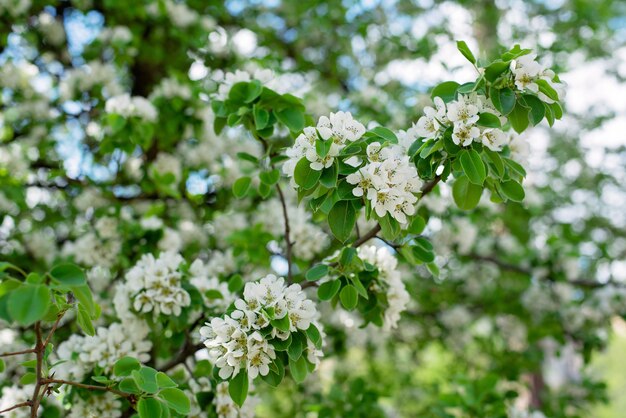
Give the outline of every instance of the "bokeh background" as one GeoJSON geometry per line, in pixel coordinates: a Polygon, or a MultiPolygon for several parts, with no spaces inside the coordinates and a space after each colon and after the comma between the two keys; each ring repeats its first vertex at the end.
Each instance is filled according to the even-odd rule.
{"type": "MultiPolygon", "coordinates": [[[[491,207],[472,212],[469,223],[453,211],[447,212],[446,188],[428,208],[438,213],[429,224],[442,273],[436,280],[423,271],[412,272],[410,289],[416,300],[402,327],[391,337],[356,328],[350,316],[335,315],[336,328],[328,327],[333,342],[313,394],[286,383],[278,391],[264,393],[260,416],[294,416],[295,411],[314,411],[324,404],[341,414],[345,404],[362,404],[365,416],[376,416],[378,410],[356,395],[368,393],[392,416],[429,416],[461,380],[477,381],[490,373],[530,382],[529,402],[559,416],[613,418],[624,416],[626,379],[626,325],[622,319],[626,310],[622,297],[626,275],[626,2],[618,0],[500,0],[418,1],[392,0],[294,1],[288,0],[172,1],[84,0],[60,1],[0,0],[0,222],[0,254],[11,262],[46,265],[59,253],[69,234],[50,229],[50,224],[70,221],[55,213],[40,180],[55,177],[49,166],[60,163],[68,179],[99,184],[110,181],[131,159],[121,153],[105,156],[94,151],[102,137],[98,116],[113,90],[150,98],[166,76],[208,91],[214,70],[267,68],[275,71],[316,117],[338,109],[351,111],[366,123],[374,121],[394,129],[407,129],[429,102],[428,90],[443,80],[471,81],[474,71],[456,49],[455,40],[464,40],[481,59],[489,59],[515,44],[536,50],[543,63],[557,71],[566,85],[565,116],[549,131],[541,125],[527,134],[527,198],[524,205],[510,205],[494,214],[491,207]],[[498,238],[479,244],[486,230],[498,238]],[[541,402],[532,390],[550,393],[541,402]],[[26,82],[30,96],[16,94],[26,82]],[[450,231],[440,230],[447,222],[455,227],[450,231]],[[559,341],[551,346],[546,337],[559,341]]],[[[184,187],[193,204],[211,204],[216,194],[210,158],[187,171],[184,187]]],[[[159,129],[183,133],[185,108],[180,106],[161,118],[159,129]]],[[[132,181],[111,189],[114,196],[133,199],[132,181]]],[[[68,181],[52,184],[65,189],[68,181]]]]}

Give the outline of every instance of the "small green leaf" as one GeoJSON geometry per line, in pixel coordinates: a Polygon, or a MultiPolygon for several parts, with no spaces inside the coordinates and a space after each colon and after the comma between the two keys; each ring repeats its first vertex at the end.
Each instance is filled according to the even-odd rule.
{"type": "Polygon", "coordinates": [[[318,296],[320,300],[330,300],[336,295],[340,288],[341,284],[339,280],[333,280],[321,284],[318,289],[318,296]]]}
{"type": "Polygon", "coordinates": [[[291,334],[293,339],[287,350],[287,353],[291,361],[292,360],[297,360],[301,356],[306,345],[306,338],[300,332],[291,334]]]}
{"type": "Polygon", "coordinates": [[[55,266],[50,270],[50,274],[54,280],[66,286],[78,286],[86,284],[86,278],[84,273],[82,269],[77,266],[73,264],[65,263],[67,264],[60,264],[55,266]]]}
{"type": "Polygon", "coordinates": [[[5,370],[5,363],[3,359],[0,359],[0,373],[3,373],[5,370]]]}
{"type": "Polygon", "coordinates": [[[157,375],[157,385],[159,385],[159,388],[174,388],[178,386],[169,376],[162,372],[158,372],[157,375]]]}
{"type": "Polygon", "coordinates": [[[499,118],[495,115],[491,113],[485,112],[487,113],[481,113],[479,116],[479,120],[477,121],[477,125],[485,127],[495,128],[499,128],[501,127],[501,123],[499,118]]]}
{"type": "Polygon", "coordinates": [[[307,271],[305,275],[305,278],[310,281],[316,281],[327,275],[329,271],[329,269],[328,265],[324,264],[318,264],[307,271]]]}
{"type": "Polygon", "coordinates": [[[521,202],[525,197],[525,193],[523,187],[517,182],[513,180],[509,180],[501,183],[500,186],[502,193],[509,199],[517,202],[521,202]]]}
{"type": "Polygon", "coordinates": [[[493,82],[495,80],[504,72],[508,69],[510,65],[510,61],[504,61],[500,60],[494,62],[485,68],[485,78],[489,81],[493,82]]]}
{"type": "Polygon", "coordinates": [[[294,171],[294,179],[297,185],[298,185],[304,189],[308,190],[314,187],[318,184],[321,175],[321,171],[312,169],[310,166],[310,162],[306,158],[302,158],[297,164],[294,171]]]}
{"type": "Polygon", "coordinates": [[[234,183],[232,187],[233,195],[238,199],[244,198],[250,188],[251,184],[251,178],[247,176],[243,176],[245,177],[238,178],[234,183]]]}
{"type": "Polygon", "coordinates": [[[255,126],[257,130],[261,130],[267,127],[270,115],[268,111],[255,105],[253,108],[253,114],[255,126]]]}
{"type": "Polygon", "coordinates": [[[333,140],[331,139],[325,140],[321,138],[318,138],[315,143],[315,146],[317,154],[322,158],[327,156],[333,144],[333,140]]]}
{"type": "Polygon", "coordinates": [[[320,184],[330,189],[335,187],[337,182],[338,176],[337,164],[332,164],[331,166],[322,170],[322,174],[319,180],[320,184]]]}
{"type": "Polygon", "coordinates": [[[115,375],[119,377],[123,377],[128,376],[132,373],[133,370],[140,370],[141,366],[140,362],[136,359],[132,357],[127,356],[122,358],[115,362],[113,370],[115,375]]]}
{"type": "Polygon", "coordinates": [[[24,326],[28,326],[43,318],[47,311],[50,304],[50,291],[46,286],[42,285],[25,284],[10,293],[7,306],[9,315],[17,322],[24,326]]]}
{"type": "Polygon", "coordinates": [[[357,306],[358,302],[358,293],[356,289],[353,285],[347,284],[349,285],[344,286],[341,291],[339,296],[342,304],[347,310],[352,310],[357,306]]]}
{"type": "Polygon", "coordinates": [[[235,403],[241,407],[244,403],[248,393],[248,388],[249,384],[248,375],[246,371],[240,371],[229,383],[229,393],[232,399],[235,403]]]}
{"type": "Polygon", "coordinates": [[[250,82],[239,82],[233,85],[229,92],[229,99],[236,102],[240,102],[251,103],[261,94],[263,87],[258,80],[254,80],[250,82]]]}
{"type": "Polygon", "coordinates": [[[409,225],[407,229],[407,231],[411,233],[412,234],[418,235],[422,233],[426,225],[425,221],[422,217],[418,215],[414,215],[414,216],[409,225]]]}
{"type": "MultiPolygon", "coordinates": [[[[189,414],[191,406],[190,401],[186,394],[181,390],[177,388],[166,388],[161,390],[158,394],[159,398],[163,399],[169,408],[180,414],[185,415],[189,414]]],[[[247,375],[246,378],[247,381],[247,375]]],[[[230,392],[230,386],[229,389],[230,392]]]]}
{"type": "Polygon", "coordinates": [[[320,349],[322,346],[322,338],[321,334],[319,330],[315,325],[311,324],[307,330],[306,329],[306,334],[309,339],[314,344],[316,348],[320,349]]]}
{"type": "Polygon", "coordinates": [[[86,335],[91,336],[95,335],[95,330],[91,319],[85,307],[79,303],[77,311],[77,322],[79,326],[83,331],[86,335]]]}
{"type": "Polygon", "coordinates": [[[264,183],[271,186],[279,182],[280,177],[280,173],[277,169],[273,169],[269,171],[264,171],[260,173],[260,180],[264,183]]]}
{"type": "Polygon", "coordinates": [[[457,178],[452,189],[454,201],[461,210],[470,210],[476,207],[480,200],[483,188],[481,186],[474,184],[465,176],[457,178]]]}
{"type": "Polygon", "coordinates": [[[425,263],[429,263],[434,261],[435,257],[432,245],[429,241],[424,238],[416,238],[413,246],[412,247],[412,251],[414,256],[421,261],[425,263]]]}
{"type": "Polygon", "coordinates": [[[398,140],[396,135],[390,129],[380,126],[378,126],[370,130],[370,132],[383,139],[388,142],[394,143],[398,143],[398,140]]]}
{"type": "Polygon", "coordinates": [[[290,357],[288,362],[291,375],[296,383],[301,383],[305,380],[308,370],[306,361],[305,356],[300,356],[297,360],[293,360],[290,357]]]}
{"type": "Polygon", "coordinates": [[[157,399],[153,398],[141,398],[137,404],[137,410],[140,418],[157,418],[161,417],[162,413],[162,405],[157,399]]]}
{"type": "Polygon", "coordinates": [[[514,108],[508,116],[508,118],[512,128],[518,133],[522,132],[528,127],[529,123],[529,109],[521,105],[520,102],[517,102],[514,108]]]}
{"type": "Polygon", "coordinates": [[[140,389],[148,393],[153,394],[158,391],[158,386],[156,381],[156,377],[157,371],[150,367],[143,366],[138,370],[133,370],[131,374],[140,389]]]}
{"type": "Polygon", "coordinates": [[[229,291],[233,293],[239,292],[243,287],[244,284],[243,279],[240,275],[236,274],[237,275],[234,275],[229,279],[228,286],[229,291]]]}
{"type": "Polygon", "coordinates": [[[287,108],[275,113],[279,121],[283,123],[290,131],[295,132],[299,132],[304,128],[305,122],[304,116],[302,112],[296,109],[292,108],[287,108]]]}
{"type": "Polygon", "coordinates": [[[344,242],[348,240],[353,231],[356,220],[356,212],[350,201],[337,201],[329,212],[328,219],[329,226],[333,234],[339,241],[344,242]]]}
{"type": "Polygon", "coordinates": [[[457,48],[467,60],[473,64],[477,63],[476,62],[476,59],[471,51],[467,45],[465,41],[457,41],[457,48]]]}
{"type": "Polygon", "coordinates": [[[524,95],[523,98],[526,103],[530,108],[529,118],[532,125],[536,125],[541,122],[545,115],[545,107],[543,102],[537,97],[533,95],[524,95]]]}
{"type": "Polygon", "coordinates": [[[447,81],[442,83],[441,83],[434,88],[431,93],[431,98],[441,97],[443,101],[447,103],[455,99],[456,90],[459,86],[459,83],[452,81],[447,81]]]}
{"type": "Polygon", "coordinates": [[[276,358],[270,365],[270,370],[268,374],[264,376],[261,376],[264,381],[269,385],[274,388],[278,387],[284,378],[285,370],[283,362],[280,358],[276,358]]]}
{"type": "Polygon", "coordinates": [[[471,182],[478,185],[482,185],[486,177],[486,173],[485,166],[480,156],[477,151],[471,149],[461,153],[460,162],[464,172],[471,182]]]}
{"type": "Polygon", "coordinates": [[[142,392],[141,391],[138,387],[135,381],[132,377],[125,377],[119,384],[119,390],[128,393],[138,394],[142,392]]]}
{"type": "Polygon", "coordinates": [[[290,328],[290,320],[288,315],[285,315],[281,318],[271,320],[271,325],[283,332],[288,332],[290,328]]]}
{"type": "Polygon", "coordinates": [[[494,107],[504,115],[508,115],[513,109],[515,105],[516,101],[516,97],[514,92],[509,88],[508,87],[498,90],[492,90],[491,100],[494,105],[494,107]]]}

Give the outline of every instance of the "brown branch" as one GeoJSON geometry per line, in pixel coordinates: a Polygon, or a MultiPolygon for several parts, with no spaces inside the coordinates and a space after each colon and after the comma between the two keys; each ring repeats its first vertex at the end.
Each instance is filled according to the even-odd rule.
{"type": "Polygon", "coordinates": [[[187,339],[183,348],[175,358],[170,361],[160,368],[161,371],[166,372],[170,370],[176,366],[182,363],[190,356],[194,354],[198,351],[205,347],[203,343],[195,344],[195,345],[188,339],[187,339]]]}
{"type": "Polygon", "coordinates": [[[289,219],[285,197],[279,184],[277,182],[276,186],[282,207],[284,223],[285,234],[286,248],[286,256],[288,264],[288,282],[291,283],[293,282],[292,259],[292,247],[293,243],[291,242],[290,233],[290,228],[289,219]]]}
{"type": "Polygon", "coordinates": [[[36,344],[34,349],[36,353],[36,382],[31,402],[31,418],[37,418],[40,401],[39,392],[42,385],[42,378],[43,356],[45,348],[42,341],[41,325],[40,321],[35,323],[36,344]]]}
{"type": "Polygon", "coordinates": [[[0,357],[6,357],[10,356],[26,354],[35,352],[35,349],[28,349],[26,350],[13,352],[9,352],[0,354],[0,357]]]}
{"type": "Polygon", "coordinates": [[[19,408],[24,407],[31,406],[31,401],[27,401],[15,405],[9,408],[2,410],[0,410],[0,414],[2,414],[13,410],[19,408]]]}
{"type": "Polygon", "coordinates": [[[47,384],[45,385],[54,384],[59,384],[73,386],[89,390],[98,390],[103,391],[110,392],[122,397],[129,398],[133,396],[133,394],[124,392],[105,386],[90,385],[76,382],[59,379],[53,379],[51,378],[42,380],[42,384],[47,384]]]}
{"type": "Polygon", "coordinates": [[[371,239],[375,237],[381,229],[381,227],[378,223],[376,226],[363,235],[352,244],[352,247],[356,248],[360,246],[371,239]]]}
{"type": "Polygon", "coordinates": [[[44,342],[43,345],[45,349],[45,347],[50,341],[60,322],[65,313],[64,311],[58,314],[55,322],[44,342]]]}

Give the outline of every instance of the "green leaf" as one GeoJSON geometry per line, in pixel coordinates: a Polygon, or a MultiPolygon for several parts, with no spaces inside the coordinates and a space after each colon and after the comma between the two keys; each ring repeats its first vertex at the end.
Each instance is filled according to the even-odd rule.
{"type": "Polygon", "coordinates": [[[501,123],[499,118],[495,115],[491,113],[485,112],[487,113],[481,113],[477,122],[477,125],[485,127],[494,128],[499,128],[501,127],[501,123]]]}
{"type": "Polygon", "coordinates": [[[443,101],[447,103],[455,99],[456,90],[459,86],[459,83],[452,81],[447,81],[442,83],[441,83],[434,88],[431,93],[431,98],[433,99],[436,97],[441,97],[443,101]]]}
{"type": "Polygon", "coordinates": [[[309,339],[314,344],[316,348],[320,349],[322,346],[322,338],[321,334],[319,330],[315,325],[311,324],[307,330],[306,329],[306,334],[309,339]]]}
{"type": "Polygon", "coordinates": [[[465,58],[473,64],[475,64],[476,63],[476,59],[471,51],[467,45],[465,41],[457,41],[457,48],[462,54],[465,58]]]}
{"type": "Polygon", "coordinates": [[[525,197],[525,193],[523,187],[517,182],[513,180],[509,180],[501,183],[500,186],[502,193],[509,199],[517,202],[521,202],[525,197]]]}
{"type": "Polygon", "coordinates": [[[123,377],[128,376],[132,373],[133,370],[140,370],[141,366],[140,362],[136,359],[132,357],[127,356],[122,358],[115,362],[113,370],[115,375],[119,377],[123,377]]]}
{"type": "Polygon", "coordinates": [[[251,181],[252,181],[250,177],[245,176],[237,179],[233,184],[232,189],[234,196],[238,199],[244,198],[251,186],[251,181]]]}
{"type": "Polygon", "coordinates": [[[273,169],[269,171],[264,171],[260,173],[260,179],[263,183],[268,185],[271,186],[279,182],[280,177],[280,173],[277,169],[273,169]]]}
{"type": "Polygon", "coordinates": [[[228,286],[229,291],[233,293],[239,292],[243,287],[244,284],[243,279],[240,275],[236,274],[237,275],[234,275],[229,279],[228,286]]]}
{"type": "Polygon", "coordinates": [[[31,372],[28,372],[23,375],[22,376],[19,381],[20,385],[25,386],[36,382],[37,378],[35,373],[31,372]]]}
{"type": "Polygon", "coordinates": [[[476,207],[480,199],[483,189],[481,186],[474,184],[465,176],[460,176],[455,182],[452,189],[454,201],[461,210],[470,210],[476,207]]]}
{"type": "Polygon", "coordinates": [[[314,187],[318,184],[321,175],[321,171],[313,170],[310,166],[310,162],[306,158],[302,158],[297,164],[294,171],[294,179],[297,185],[301,187],[306,190],[308,190],[314,187]]]}
{"type": "Polygon", "coordinates": [[[158,386],[156,381],[156,377],[157,371],[150,367],[143,366],[138,370],[133,370],[131,374],[140,389],[145,392],[152,394],[156,393],[158,390],[158,386]]]}
{"type": "MultiPolygon", "coordinates": [[[[191,405],[189,399],[185,393],[181,390],[177,388],[166,388],[161,390],[158,394],[159,398],[163,399],[169,408],[180,414],[185,415],[189,414],[191,405]]],[[[229,389],[230,392],[230,386],[229,389]]]]}
{"type": "Polygon", "coordinates": [[[287,108],[275,113],[279,121],[283,123],[290,131],[295,132],[299,132],[304,128],[305,122],[304,116],[302,112],[296,109],[292,108],[287,108]]]}
{"type": "Polygon", "coordinates": [[[288,362],[291,375],[296,383],[301,383],[305,380],[308,370],[306,361],[305,356],[301,356],[296,360],[292,360],[290,357],[288,362]]]}
{"type": "Polygon", "coordinates": [[[407,231],[411,233],[417,235],[422,233],[426,225],[425,221],[422,217],[418,215],[414,215],[414,216],[409,225],[407,229],[407,231]]]}
{"type": "Polygon", "coordinates": [[[318,296],[320,300],[329,300],[333,298],[337,293],[341,286],[341,282],[338,280],[332,280],[321,284],[318,289],[318,296]]]}
{"type": "Polygon", "coordinates": [[[86,284],[79,286],[71,286],[70,289],[80,304],[84,306],[87,311],[92,319],[95,319],[97,315],[97,311],[96,304],[94,303],[92,294],[90,289],[86,284]]]}
{"type": "Polygon", "coordinates": [[[356,212],[350,201],[337,201],[330,211],[328,217],[328,222],[332,233],[339,241],[343,242],[347,241],[353,231],[356,220],[356,212]]]}
{"type": "Polygon", "coordinates": [[[499,153],[492,151],[486,147],[483,148],[483,152],[489,159],[493,164],[497,177],[501,177],[505,174],[504,169],[505,169],[503,161],[499,154],[499,153]]]}
{"type": "Polygon", "coordinates": [[[357,252],[356,248],[350,247],[344,247],[341,252],[340,258],[339,260],[339,264],[344,267],[349,265],[357,254],[357,252]]]}
{"type": "Polygon", "coordinates": [[[329,271],[329,269],[328,265],[324,264],[318,264],[307,271],[305,275],[305,278],[310,281],[316,281],[327,275],[329,271]]]}
{"type": "Polygon", "coordinates": [[[321,138],[318,138],[315,143],[315,146],[317,154],[322,158],[327,156],[333,144],[333,139],[325,140],[321,138]]]}
{"type": "Polygon", "coordinates": [[[320,178],[319,182],[325,187],[330,189],[335,187],[337,182],[338,177],[338,173],[337,164],[335,163],[330,166],[330,167],[323,169],[320,178]]]}
{"type": "Polygon", "coordinates": [[[519,133],[523,132],[528,126],[529,122],[529,109],[523,106],[518,102],[508,116],[508,118],[512,128],[519,133]]]}
{"type": "Polygon", "coordinates": [[[339,296],[342,304],[347,310],[352,310],[357,306],[358,302],[358,293],[356,289],[353,285],[347,284],[349,285],[344,286],[341,291],[339,296]]]}
{"type": "Polygon", "coordinates": [[[306,345],[306,338],[299,332],[297,333],[292,333],[292,340],[287,350],[288,355],[290,360],[296,360],[300,358],[306,345]]]}
{"type": "Polygon", "coordinates": [[[381,227],[381,232],[384,238],[388,240],[393,240],[400,234],[401,230],[400,225],[390,214],[386,214],[385,216],[379,219],[379,224],[381,227]]]}
{"type": "Polygon", "coordinates": [[[288,332],[290,328],[290,320],[288,315],[284,315],[282,318],[276,319],[271,320],[271,325],[283,332],[288,332]]]}
{"type": "Polygon", "coordinates": [[[229,393],[232,399],[235,403],[241,407],[245,401],[247,397],[249,384],[248,375],[246,371],[240,371],[229,383],[229,393]]]}
{"type": "Polygon", "coordinates": [[[266,375],[261,377],[266,383],[275,388],[279,386],[283,379],[284,378],[285,370],[283,362],[280,358],[276,358],[270,365],[270,372],[266,375]]]}
{"type": "Polygon", "coordinates": [[[398,143],[398,140],[396,135],[390,129],[380,126],[378,126],[370,130],[371,133],[383,139],[388,142],[394,143],[398,143]]]}
{"type": "Polygon", "coordinates": [[[250,82],[239,82],[233,85],[230,90],[228,98],[233,101],[240,102],[251,103],[261,94],[263,87],[258,80],[254,80],[250,82]]]}
{"type": "Polygon", "coordinates": [[[415,257],[425,263],[429,263],[434,261],[435,257],[432,244],[424,238],[416,238],[413,246],[412,247],[412,251],[415,257]]]}
{"type": "Polygon", "coordinates": [[[158,418],[162,416],[162,405],[157,399],[153,398],[141,398],[137,404],[137,410],[140,418],[158,418]]]}
{"type": "Polygon", "coordinates": [[[89,314],[86,309],[82,304],[79,304],[77,311],[77,322],[79,326],[83,331],[86,335],[91,336],[95,335],[95,330],[91,319],[89,314]]]}
{"type": "Polygon", "coordinates": [[[510,158],[502,157],[503,160],[506,165],[513,171],[518,175],[522,177],[526,177],[526,172],[523,166],[518,163],[510,158]]]}
{"type": "Polygon", "coordinates": [[[508,69],[510,65],[510,61],[503,61],[499,60],[501,61],[496,61],[491,64],[485,68],[485,78],[489,81],[493,82],[495,80],[504,72],[508,69]]]}
{"type": "Polygon", "coordinates": [[[543,102],[537,97],[533,95],[524,95],[523,98],[526,103],[530,108],[529,119],[530,117],[530,121],[534,126],[541,122],[545,115],[545,107],[543,102]]]}
{"type": "Polygon", "coordinates": [[[514,92],[509,88],[508,87],[498,90],[492,91],[491,98],[494,107],[504,115],[508,115],[513,109],[515,105],[516,101],[516,97],[514,92]]]}
{"type": "Polygon", "coordinates": [[[534,81],[538,86],[539,87],[539,91],[543,93],[549,98],[555,101],[555,102],[559,100],[559,97],[557,92],[548,82],[548,81],[542,79],[538,79],[534,81]]]}
{"type": "Polygon", "coordinates": [[[86,278],[84,273],[82,269],[77,266],[73,264],[65,263],[67,264],[60,264],[55,266],[50,270],[50,274],[54,280],[66,286],[78,286],[86,284],[86,278]]]}
{"type": "Polygon", "coordinates": [[[255,105],[253,108],[253,115],[255,126],[257,130],[261,130],[268,126],[269,118],[270,115],[268,111],[255,105]]]}
{"type": "Polygon", "coordinates": [[[138,387],[135,381],[132,377],[125,377],[119,384],[119,390],[128,393],[138,394],[142,392],[141,391],[138,387]]]}
{"type": "Polygon", "coordinates": [[[277,351],[286,351],[290,345],[292,340],[291,334],[289,334],[286,340],[282,340],[279,338],[274,338],[271,343],[277,351]]]}
{"type": "Polygon", "coordinates": [[[461,153],[460,160],[461,165],[465,174],[473,184],[482,185],[486,177],[486,173],[485,166],[480,156],[477,151],[471,149],[465,151],[461,153]]]}
{"type": "Polygon", "coordinates": [[[5,361],[2,359],[0,359],[0,373],[3,373],[5,370],[5,361]]]}
{"type": "Polygon", "coordinates": [[[28,326],[43,318],[47,311],[50,304],[50,291],[46,286],[42,285],[25,284],[10,293],[7,306],[8,312],[13,319],[21,325],[28,326]]]}

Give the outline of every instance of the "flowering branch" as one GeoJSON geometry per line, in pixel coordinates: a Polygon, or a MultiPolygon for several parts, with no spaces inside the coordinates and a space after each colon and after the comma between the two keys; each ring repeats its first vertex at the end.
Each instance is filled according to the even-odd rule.
{"type": "Polygon", "coordinates": [[[0,414],[6,413],[18,408],[31,406],[31,401],[26,401],[12,406],[6,409],[0,411],[0,414]]]}

